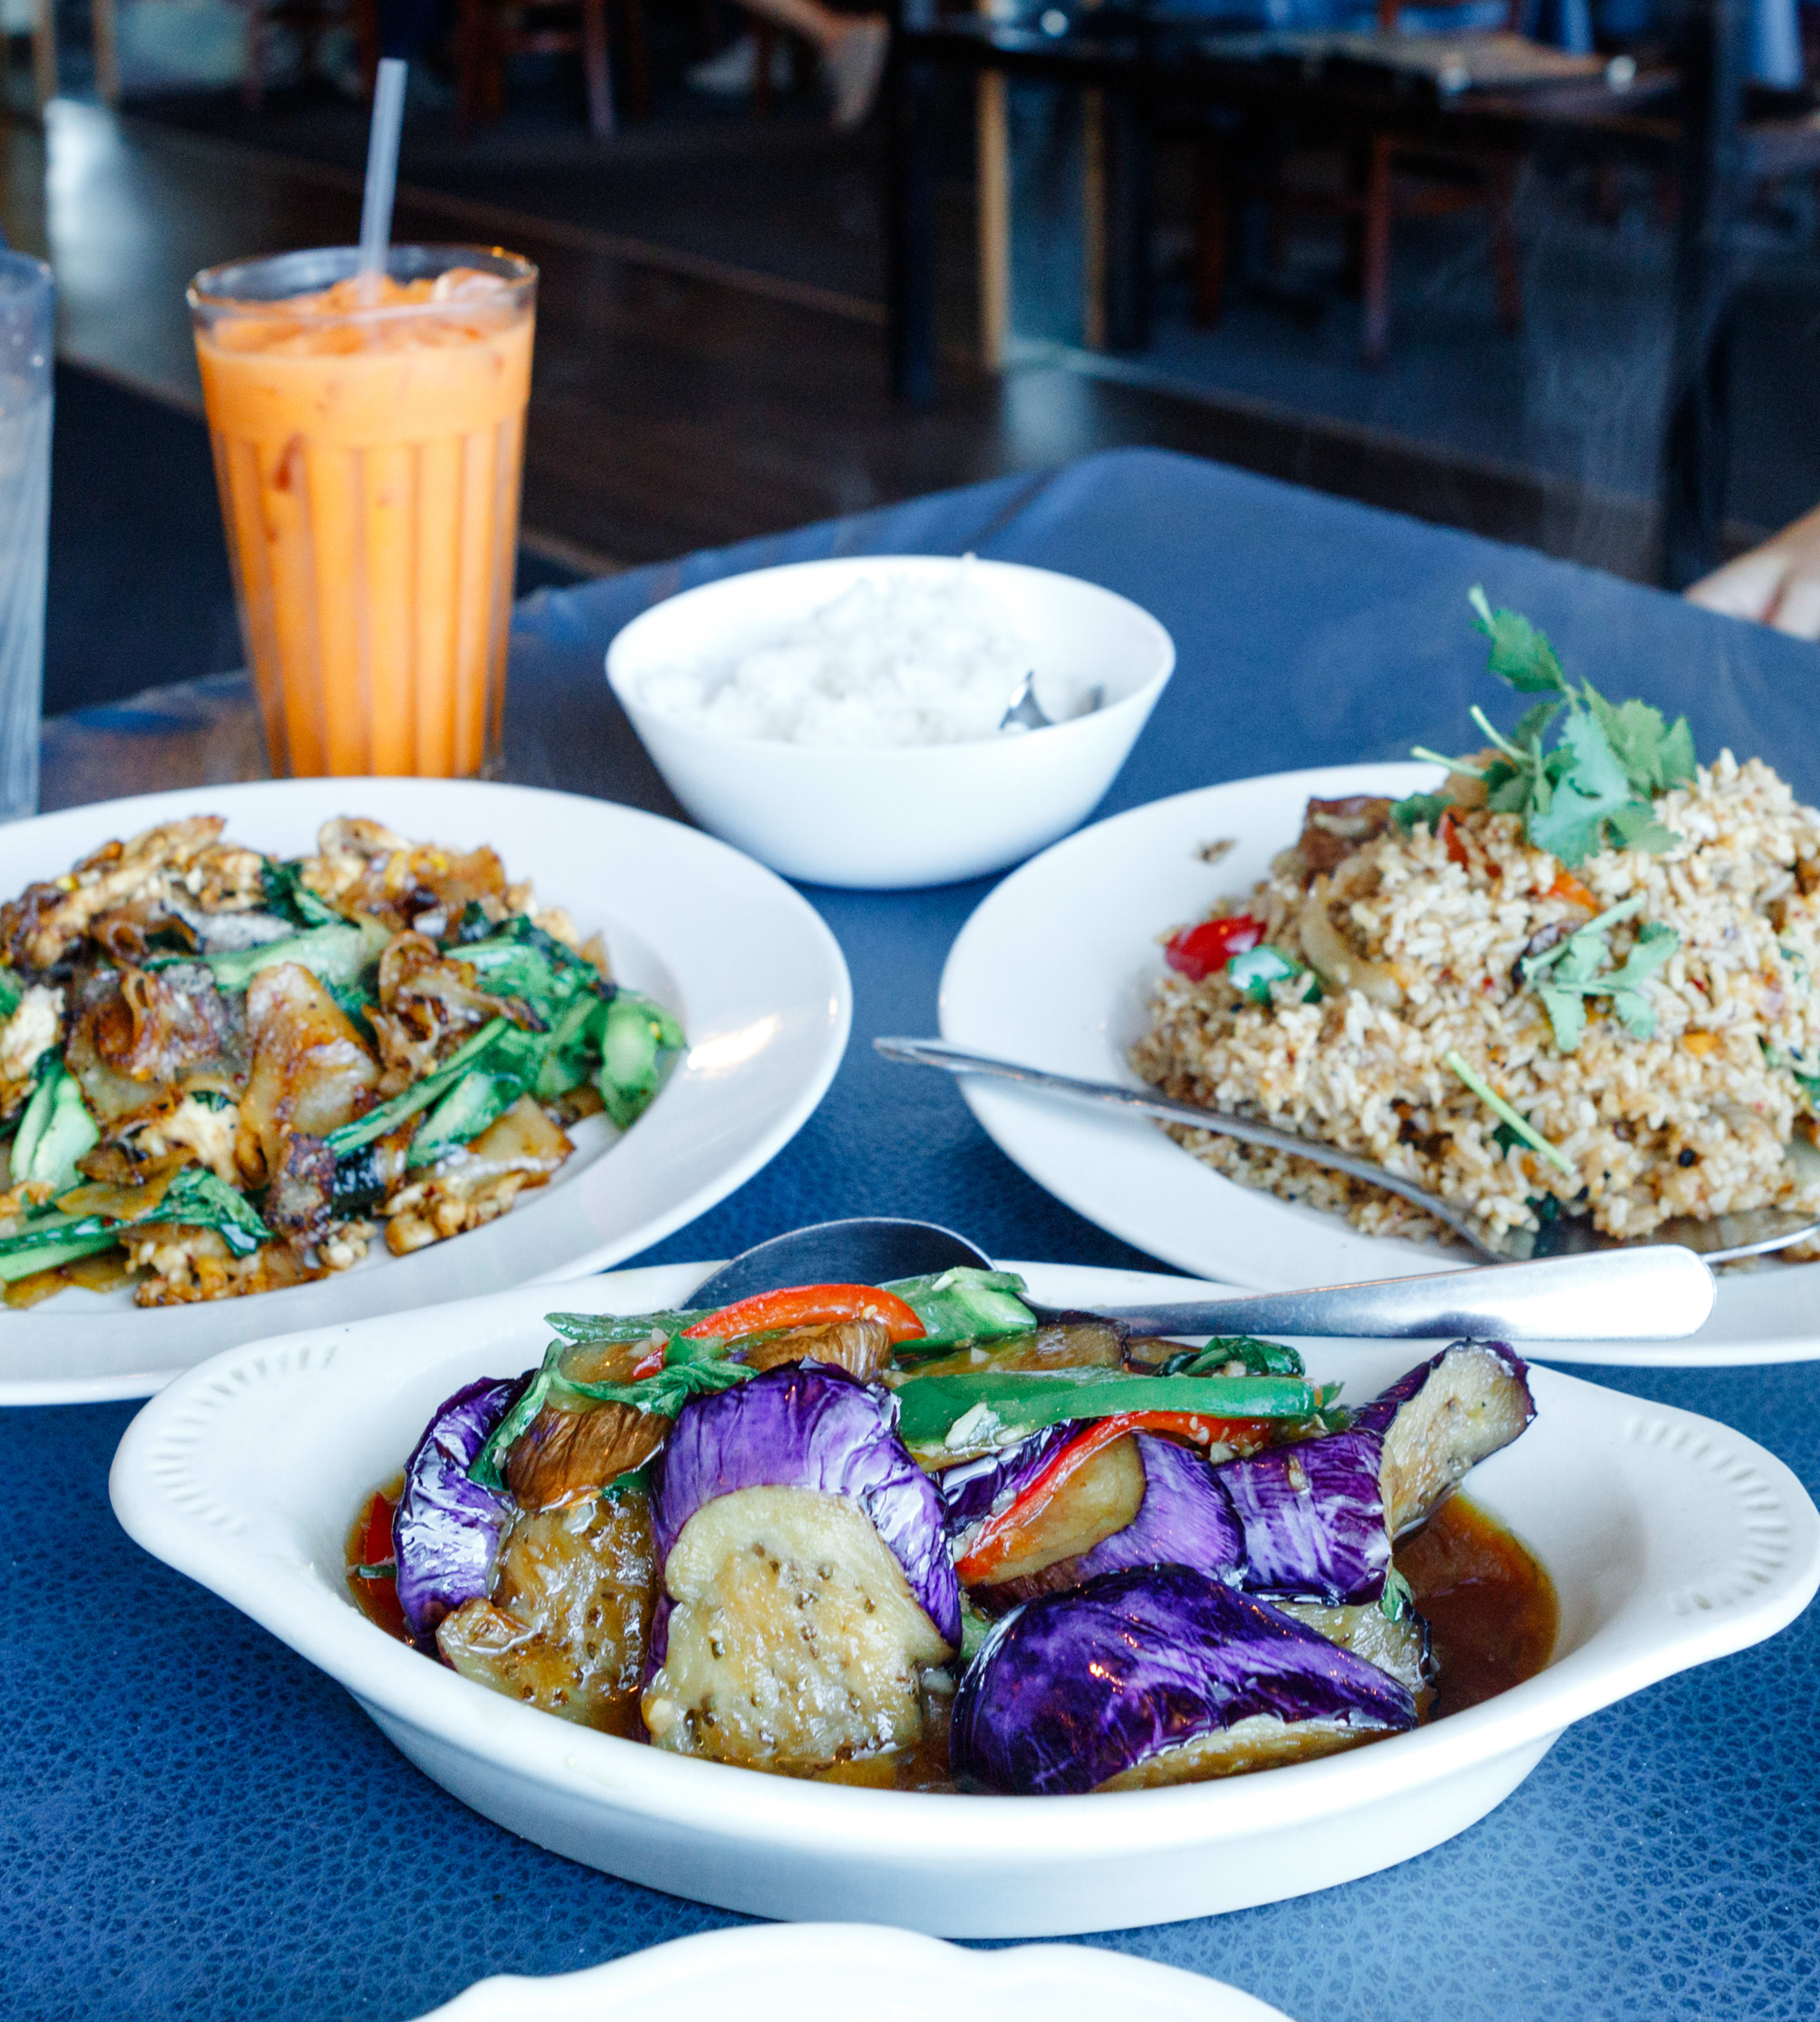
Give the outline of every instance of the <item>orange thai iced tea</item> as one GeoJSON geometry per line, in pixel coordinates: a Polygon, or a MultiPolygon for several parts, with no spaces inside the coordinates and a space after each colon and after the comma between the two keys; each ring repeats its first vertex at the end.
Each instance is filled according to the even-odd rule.
{"type": "Polygon", "coordinates": [[[535,310],[535,268],[512,255],[468,247],[393,247],[386,275],[360,276],[354,249],[317,250],[215,268],[198,276],[188,294],[243,633],[275,773],[470,776],[492,769],[499,758],[535,310]]]}

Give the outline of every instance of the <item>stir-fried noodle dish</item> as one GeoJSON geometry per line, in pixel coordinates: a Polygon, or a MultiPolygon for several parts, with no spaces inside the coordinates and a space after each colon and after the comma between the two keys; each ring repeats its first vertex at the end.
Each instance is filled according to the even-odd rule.
{"type": "MultiPolygon", "coordinates": [[[[1174,933],[1135,1065],[1173,1097],[1262,1119],[1367,1158],[1481,1216],[1493,1232],[1583,1216],[1612,1237],[1645,1238],[1666,1220],[1771,1207],[1820,1213],[1820,1156],[1813,1143],[1820,1076],[1820,819],[1760,758],[1698,763],[1688,727],[1634,699],[1617,706],[1567,677],[1545,637],[1474,592],[1494,673],[1536,701],[1508,735],[1472,711],[1487,746],[1457,760],[1418,750],[1449,768],[1433,793],[1309,802],[1301,834],[1255,890],[1174,933]]],[[[1345,1214],[1368,1232],[1446,1235],[1400,1199],[1296,1158],[1198,1130],[1175,1131],[1196,1155],[1234,1181],[1345,1214]]]]}
{"type": "Polygon", "coordinates": [[[27,1306],[74,1283],[101,1291],[130,1282],[142,1306],[261,1293],[353,1267],[379,1236],[399,1256],[483,1225],[554,1175],[575,1149],[568,1130],[598,1111],[623,1128],[649,1104],[684,1035],[669,1011],[610,980],[605,946],[513,881],[494,849],[412,843],[371,820],[339,818],[323,827],[314,855],[287,862],[225,838],[222,818],[201,814],[104,845],[63,876],[31,885],[0,910],[0,1112],[10,1128],[0,1222],[0,1278],[9,1306],[27,1306]]]}

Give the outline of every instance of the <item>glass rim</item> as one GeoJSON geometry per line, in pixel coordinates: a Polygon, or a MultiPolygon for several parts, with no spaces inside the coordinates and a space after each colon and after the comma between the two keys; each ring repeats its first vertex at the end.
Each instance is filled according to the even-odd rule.
{"type": "MultiPolygon", "coordinates": [[[[344,254],[357,261],[360,248],[350,246],[294,249],[291,251],[238,258],[199,271],[185,288],[186,302],[194,312],[272,314],[296,297],[251,296],[221,292],[208,285],[226,276],[255,270],[287,261],[344,254]]],[[[488,271],[508,270],[502,276],[517,298],[540,278],[535,264],[501,246],[466,243],[404,242],[388,248],[389,265],[391,254],[407,253],[448,256],[442,271],[467,263],[482,261],[493,264],[488,271]]],[[[304,312],[325,322],[372,321],[448,314],[466,305],[440,301],[304,312]]]]}

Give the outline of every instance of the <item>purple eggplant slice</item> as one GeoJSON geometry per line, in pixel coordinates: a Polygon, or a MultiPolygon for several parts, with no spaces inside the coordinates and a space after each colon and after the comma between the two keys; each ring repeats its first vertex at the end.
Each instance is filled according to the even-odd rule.
{"type": "Polygon", "coordinates": [[[411,1456],[393,1524],[397,1597],[407,1624],[418,1637],[429,1635],[449,1611],[491,1591],[501,1538],[515,1511],[512,1498],[469,1480],[467,1469],[525,1385],[521,1379],[484,1378],[462,1388],[439,1407],[411,1456]]]}
{"type": "Polygon", "coordinates": [[[1315,1604],[1284,1601],[1273,1604],[1296,1620],[1388,1673],[1415,1695],[1419,1708],[1424,1708],[1436,1679],[1430,1624],[1412,1607],[1394,1619],[1376,1603],[1361,1606],[1329,1608],[1315,1604]]]}
{"type": "Polygon", "coordinates": [[[1094,1546],[1078,1562],[1083,1579],[1123,1569],[1173,1564],[1230,1583],[1240,1581],[1245,1566],[1245,1535],[1220,1473],[1198,1454],[1168,1440],[1149,1434],[1138,1434],[1135,1439],[1145,1476],[1143,1500],[1132,1523],[1094,1546]]]}
{"type": "Polygon", "coordinates": [[[455,1670],[506,1695],[583,1725],[634,1737],[642,1735],[637,1706],[649,1648],[655,1586],[648,1507],[643,1494],[627,1491],[560,1508],[517,1515],[500,1548],[491,1597],[471,1598],[444,1617],[437,1631],[437,1648],[455,1670]]]}
{"type": "Polygon", "coordinates": [[[1525,1363],[1506,1344],[1460,1340],[1402,1378],[1357,1414],[1352,1434],[1373,1434],[1383,1442],[1379,1476],[1389,1533],[1398,1537],[1421,1524],[1474,1466],[1518,1437],[1536,1416],[1525,1363]]]}
{"type": "Polygon", "coordinates": [[[898,1440],[891,1396],[831,1367],[790,1363],[685,1407],[652,1469],[651,1502],[654,1550],[662,1587],[652,1636],[656,1668],[643,1694],[643,1717],[653,1742],[676,1751],[799,1773],[912,1745],[921,1733],[921,1672],[944,1661],[960,1643],[960,1601],[936,1487],[898,1440]]]}
{"type": "Polygon", "coordinates": [[[1417,1714],[1412,1693],[1396,1680],[1266,1602],[1182,1568],[1164,1566],[1112,1572],[1073,1592],[1036,1600],[1003,1620],[961,1681],[953,1708],[950,1753],[957,1777],[1005,1794],[1080,1794],[1106,1787],[1230,1774],[1330,1751],[1415,1726],[1417,1714]]]}
{"type": "Polygon", "coordinates": [[[1335,1606],[1373,1601],[1380,1595],[1391,1563],[1391,1544],[1379,1485],[1380,1439],[1375,1433],[1349,1431],[1258,1452],[1212,1471],[1230,1498],[1244,1539],[1239,1583],[1252,1592],[1335,1606]]]}
{"type": "Polygon", "coordinates": [[[1004,1509],[1040,1473],[1049,1461],[1079,1433],[1080,1426],[1072,1421],[1043,1429],[1013,1446],[993,1451],[948,1467],[934,1476],[949,1535],[959,1541],[987,1518],[1004,1509]]]}

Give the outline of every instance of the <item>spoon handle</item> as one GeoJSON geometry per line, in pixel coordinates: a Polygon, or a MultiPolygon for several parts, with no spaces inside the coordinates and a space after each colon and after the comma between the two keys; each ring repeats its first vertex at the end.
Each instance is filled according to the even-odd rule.
{"type": "MultiPolygon", "coordinates": [[[[1164,1305],[1096,1309],[1101,1316],[1119,1322],[1139,1336],[1234,1334],[1447,1339],[1468,1337],[1515,1341],[1665,1340],[1692,1335],[1710,1315],[1716,1294],[1712,1273],[1693,1252],[1675,1245],[1653,1245],[1336,1287],[1230,1296],[1164,1305]]],[[[1045,1308],[1039,1319],[1060,1317],[1045,1308]]]]}
{"type": "Polygon", "coordinates": [[[1403,1198],[1446,1226],[1482,1256],[1500,1258],[1511,1254],[1486,1225],[1470,1211],[1442,1200],[1414,1183],[1369,1160],[1256,1121],[1171,1100],[1149,1090],[1071,1077],[974,1053],[937,1040],[883,1036],[874,1039],[875,1049],[890,1060],[938,1068],[956,1075],[977,1074],[1007,1080],[1081,1102],[1124,1108],[1297,1156],[1403,1198]]]}

